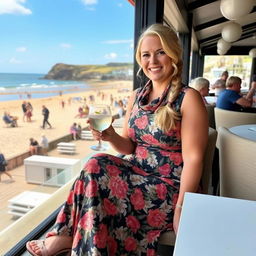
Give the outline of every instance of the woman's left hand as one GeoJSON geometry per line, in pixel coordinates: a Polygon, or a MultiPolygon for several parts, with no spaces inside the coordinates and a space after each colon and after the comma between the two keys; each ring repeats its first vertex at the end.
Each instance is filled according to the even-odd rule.
{"type": "Polygon", "coordinates": [[[182,209],[177,207],[176,206],[174,213],[173,222],[173,226],[175,233],[176,235],[178,230],[180,218],[181,212],[182,209]]]}

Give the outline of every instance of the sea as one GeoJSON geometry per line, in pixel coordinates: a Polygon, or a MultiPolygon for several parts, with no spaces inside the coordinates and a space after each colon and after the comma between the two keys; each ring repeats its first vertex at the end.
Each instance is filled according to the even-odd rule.
{"type": "Polygon", "coordinates": [[[91,88],[85,82],[81,81],[70,81],[52,80],[42,79],[46,74],[24,73],[0,73],[0,101],[7,101],[23,99],[38,98],[45,98],[53,96],[60,95],[73,92],[85,90],[91,88]]]}

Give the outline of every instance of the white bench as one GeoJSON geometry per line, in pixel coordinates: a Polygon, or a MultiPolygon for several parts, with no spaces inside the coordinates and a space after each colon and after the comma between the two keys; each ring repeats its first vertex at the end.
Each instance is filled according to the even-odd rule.
{"type": "Polygon", "coordinates": [[[83,130],[81,133],[81,139],[86,140],[93,140],[94,139],[92,134],[90,130],[83,130]]]}
{"type": "Polygon", "coordinates": [[[21,217],[25,215],[25,214],[35,207],[39,205],[46,200],[51,196],[50,194],[38,192],[30,191],[25,191],[7,201],[9,203],[8,207],[10,210],[9,209],[8,213],[14,215],[12,216],[21,217]]]}
{"type": "Polygon", "coordinates": [[[69,143],[61,142],[57,144],[57,151],[61,153],[75,154],[76,150],[76,145],[73,143],[69,143]]]}

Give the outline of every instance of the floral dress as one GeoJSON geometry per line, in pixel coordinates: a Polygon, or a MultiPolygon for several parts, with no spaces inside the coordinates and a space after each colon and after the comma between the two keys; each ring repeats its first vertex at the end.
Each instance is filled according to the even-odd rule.
{"type": "MultiPolygon", "coordinates": [[[[52,232],[48,233],[47,237],[55,235],[68,235],[73,237],[72,255],[108,256],[143,255],[152,256],[156,255],[158,238],[161,232],[172,229],[174,206],[177,200],[181,173],[183,164],[181,149],[180,121],[176,128],[165,133],[154,125],[154,112],[159,106],[167,103],[166,98],[168,87],[161,97],[148,104],[147,99],[152,86],[150,83],[138,91],[129,122],[129,137],[137,144],[135,152],[130,158],[126,159],[107,154],[99,153],[92,157],[86,164],[79,177],[74,183],[67,200],[59,214],[52,232]]],[[[184,95],[182,90],[173,105],[178,112],[184,95]]]]}

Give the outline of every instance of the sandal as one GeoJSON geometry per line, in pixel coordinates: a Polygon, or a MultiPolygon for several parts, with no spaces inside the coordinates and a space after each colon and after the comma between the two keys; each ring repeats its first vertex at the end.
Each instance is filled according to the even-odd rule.
{"type": "Polygon", "coordinates": [[[33,240],[26,243],[27,252],[28,251],[31,255],[36,256],[56,256],[63,253],[70,253],[67,255],[71,255],[71,248],[65,248],[58,251],[53,254],[49,254],[47,249],[45,245],[45,241],[43,240],[33,240]],[[34,243],[34,245],[40,248],[41,252],[41,254],[40,255],[36,253],[35,252],[31,246],[30,242],[34,243]]]}

